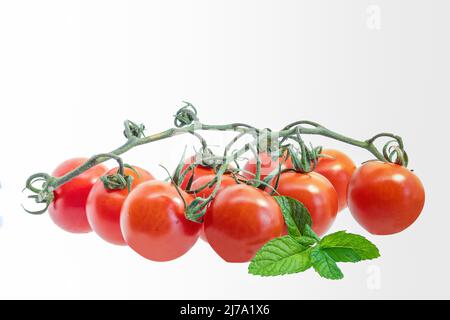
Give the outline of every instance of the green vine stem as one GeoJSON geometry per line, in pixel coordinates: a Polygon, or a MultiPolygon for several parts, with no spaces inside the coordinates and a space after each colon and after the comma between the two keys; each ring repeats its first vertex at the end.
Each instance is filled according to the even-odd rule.
{"type": "MultiPolygon", "coordinates": [[[[209,198],[195,201],[192,206],[203,210],[207,204],[215,195],[220,186],[222,175],[226,172],[229,165],[250,150],[256,155],[260,150],[260,146],[277,141],[280,145],[288,139],[300,140],[300,135],[320,135],[367,150],[378,160],[386,162],[393,162],[407,167],[408,159],[401,137],[390,133],[379,133],[366,140],[359,140],[334,132],[315,122],[305,120],[293,122],[279,131],[272,131],[268,129],[258,129],[250,125],[242,123],[236,123],[215,125],[201,123],[198,118],[197,111],[191,104],[187,103],[175,115],[174,123],[175,127],[146,137],[144,133],[145,127],[128,120],[124,122],[124,134],[127,140],[123,145],[108,153],[104,153],[93,156],[84,163],[72,171],[61,177],[54,177],[45,173],[34,174],[28,178],[25,188],[33,193],[32,198],[39,203],[47,203],[46,208],[35,213],[43,213],[53,199],[53,191],[74,178],[91,168],[110,159],[115,159],[119,164],[119,174],[123,174],[123,163],[120,156],[135,147],[177,136],[186,133],[192,134],[200,140],[203,151],[208,150],[208,156],[203,160],[203,164],[208,163],[222,163],[216,170],[217,179],[215,189],[209,198]],[[226,146],[223,156],[214,156],[209,150],[205,139],[197,131],[233,131],[239,134],[226,146]],[[229,154],[234,143],[245,135],[250,135],[255,139],[243,147],[229,154]],[[374,142],[381,137],[387,137],[393,139],[384,145],[382,151],[378,150],[374,142]],[[41,188],[34,185],[38,182],[42,182],[41,188]]],[[[254,181],[259,181],[261,163],[257,160],[257,171],[254,181]]]]}

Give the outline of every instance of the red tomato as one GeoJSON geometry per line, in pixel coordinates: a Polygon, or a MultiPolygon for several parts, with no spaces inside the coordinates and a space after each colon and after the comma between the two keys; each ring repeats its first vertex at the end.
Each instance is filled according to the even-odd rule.
{"type": "Polygon", "coordinates": [[[246,262],[251,260],[259,249],[266,243],[273,238],[281,236],[283,229],[284,221],[280,207],[273,197],[261,190],[244,184],[239,184],[232,186],[228,186],[218,193],[212,203],[208,213],[205,217],[204,223],[205,233],[209,243],[219,256],[228,262],[246,262]]]}
{"type": "Polygon", "coordinates": [[[354,162],[345,154],[337,150],[325,149],[321,153],[333,157],[331,158],[319,158],[315,171],[316,172],[322,175],[329,180],[336,190],[338,195],[338,211],[340,211],[347,207],[347,195],[348,185],[352,175],[356,169],[354,162]]]}
{"type": "MultiPolygon", "coordinates": [[[[215,174],[214,170],[211,168],[206,166],[198,165],[194,168],[194,172],[190,171],[186,174],[180,186],[182,190],[186,190],[187,187],[190,179],[191,179],[192,174],[194,174],[194,176],[192,180],[193,181],[202,176],[207,175],[215,174]]],[[[191,164],[195,162],[196,158],[195,156],[192,156],[187,159],[186,160],[184,165],[182,168],[181,172],[184,172],[191,164]]]]}
{"type": "MultiPolygon", "coordinates": [[[[124,245],[126,244],[121,232],[120,225],[120,212],[123,204],[128,194],[128,189],[118,190],[109,190],[105,188],[102,181],[98,180],[93,187],[87,200],[86,209],[88,221],[94,231],[102,238],[106,241],[118,245],[124,245]]],[[[133,190],[138,185],[146,181],[155,179],[148,171],[134,166],[134,170],[127,168],[124,169],[124,175],[133,177],[133,180],[131,188],[133,190]]],[[[108,174],[113,174],[118,172],[118,167],[109,171],[108,174]]]]}
{"type": "MultiPolygon", "coordinates": [[[[280,158],[272,158],[271,154],[264,152],[259,153],[259,157],[261,165],[260,170],[260,180],[263,180],[275,170],[279,168],[280,158]]],[[[256,174],[257,164],[257,158],[250,158],[244,166],[242,175],[248,179],[254,179],[256,174]]],[[[281,169],[286,168],[283,163],[281,169]]]]}
{"type": "MultiPolygon", "coordinates": [[[[215,175],[207,175],[197,178],[192,184],[192,190],[195,190],[211,181],[215,178],[215,175]]],[[[236,183],[235,179],[229,175],[226,174],[222,176],[222,180],[220,185],[219,190],[220,191],[227,187],[231,185],[235,185],[236,183]]],[[[213,186],[204,189],[196,193],[195,196],[201,197],[203,198],[207,198],[211,195],[215,187],[215,183],[213,186]]],[[[202,224],[200,235],[201,240],[207,241],[204,231],[204,224],[202,224]]],[[[208,208],[205,214],[208,214],[209,208],[208,208]]]]}
{"type": "MultiPolygon", "coordinates": [[[[301,202],[308,210],[312,219],[312,229],[319,235],[324,234],[331,226],[335,219],[338,208],[338,196],[336,191],[330,182],[326,178],[319,174],[314,172],[308,173],[286,172],[280,175],[277,190],[282,196],[289,196],[301,202]]],[[[275,177],[272,181],[272,185],[275,186],[275,177]]]]}
{"type": "Polygon", "coordinates": [[[405,167],[395,164],[378,161],[370,161],[361,166],[354,174],[349,184],[348,197],[348,203],[350,211],[356,220],[368,231],[373,234],[382,235],[394,234],[403,230],[410,226],[419,216],[423,208],[425,199],[425,194],[423,186],[417,176],[405,167]]]}
{"type": "MultiPolygon", "coordinates": [[[[85,209],[86,201],[90,191],[95,183],[108,169],[103,165],[97,165],[59,187],[54,192],[55,197],[49,208],[49,215],[56,225],[69,232],[76,233],[86,233],[92,230],[88,222],[85,209]]],[[[53,176],[60,177],[75,169],[86,161],[86,158],[73,158],[62,163],[53,171],[53,176]]]]}
{"type": "MultiPolygon", "coordinates": [[[[145,182],[136,187],[128,196],[124,203],[121,212],[121,227],[122,233],[126,242],[132,249],[145,258],[156,261],[167,261],[175,259],[187,252],[194,244],[198,240],[201,224],[185,219],[185,209],[183,201],[176,189],[172,184],[165,182],[155,180],[145,182]]],[[[190,195],[181,190],[180,191],[188,206],[193,199],[190,195]]]]}

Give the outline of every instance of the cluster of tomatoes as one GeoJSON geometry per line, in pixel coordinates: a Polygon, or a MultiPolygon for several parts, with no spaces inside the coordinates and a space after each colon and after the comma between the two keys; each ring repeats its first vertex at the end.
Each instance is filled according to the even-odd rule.
{"type": "MultiPolygon", "coordinates": [[[[192,221],[185,218],[185,208],[197,197],[207,198],[213,193],[216,174],[215,169],[198,164],[186,174],[179,185],[155,179],[150,173],[140,167],[124,168],[124,174],[133,178],[129,189],[109,190],[99,177],[118,172],[118,168],[108,170],[104,165],[97,165],[56,189],[54,199],[49,208],[50,216],[57,225],[68,232],[81,233],[93,231],[106,241],[118,245],[127,245],[145,258],[156,261],[166,261],[174,259],[186,253],[200,237],[211,245],[215,252],[227,262],[245,262],[251,260],[262,246],[270,240],[287,233],[281,209],[272,194],[289,196],[303,203],[310,213],[313,223],[312,228],[319,235],[324,234],[331,226],[339,212],[348,206],[355,219],[370,233],[383,235],[397,233],[408,227],[416,220],[423,208],[425,196],[422,184],[414,173],[400,165],[378,161],[368,161],[358,168],[348,156],[338,150],[322,150],[324,157],[320,157],[313,172],[303,173],[293,170],[287,170],[271,180],[270,185],[257,188],[236,178],[233,173],[225,173],[221,179],[220,188],[213,200],[209,203],[202,223],[192,221]],[[189,190],[200,190],[195,194],[189,190]]],[[[266,153],[259,154],[261,181],[276,168],[293,168],[292,160],[281,157],[275,158],[266,153]]],[[[56,168],[52,175],[59,178],[84,163],[86,159],[78,158],[66,161],[56,168]]],[[[249,159],[240,176],[250,180],[254,178],[257,168],[257,159],[249,159]]],[[[183,170],[187,170],[194,163],[195,157],[186,159],[183,170]]]]}

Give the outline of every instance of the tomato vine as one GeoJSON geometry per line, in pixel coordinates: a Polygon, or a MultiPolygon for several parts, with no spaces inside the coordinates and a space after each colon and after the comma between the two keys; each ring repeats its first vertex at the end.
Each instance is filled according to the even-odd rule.
{"type": "MultiPolygon", "coordinates": [[[[124,122],[124,135],[127,139],[125,143],[111,152],[96,154],[75,169],[60,177],[54,177],[47,173],[37,173],[32,175],[27,179],[25,188],[33,194],[29,197],[41,204],[45,204],[44,209],[37,211],[26,211],[33,214],[41,214],[45,212],[54,198],[53,192],[58,188],[93,167],[108,160],[112,159],[118,162],[119,168],[117,175],[123,176],[124,164],[120,156],[133,148],[150,143],[188,133],[196,137],[202,145],[200,152],[199,163],[216,169],[215,188],[212,194],[206,199],[200,198],[195,199],[186,209],[186,215],[189,220],[197,221],[208,204],[214,197],[219,189],[223,174],[229,170],[229,165],[250,150],[257,158],[257,168],[255,176],[252,182],[258,185],[267,186],[270,179],[281,171],[275,172],[263,181],[260,180],[260,174],[261,164],[258,157],[258,152],[263,149],[277,149],[281,155],[283,150],[288,150],[293,157],[295,170],[304,171],[309,171],[311,162],[316,162],[320,149],[306,146],[300,135],[317,135],[329,138],[367,150],[377,159],[384,162],[396,163],[406,167],[408,163],[408,157],[401,137],[391,133],[379,133],[366,140],[358,140],[333,131],[316,122],[306,120],[296,121],[287,125],[279,131],[273,131],[269,129],[260,129],[244,123],[218,124],[204,124],[199,119],[197,109],[191,104],[186,101],[184,106],[177,111],[174,117],[174,127],[161,132],[150,135],[145,135],[145,126],[128,120],[124,122]],[[206,140],[200,135],[199,131],[233,131],[239,133],[225,146],[223,155],[214,155],[208,147],[206,140]],[[247,135],[253,136],[253,141],[230,153],[233,146],[238,140],[247,135]],[[392,140],[386,143],[380,151],[374,143],[380,138],[391,138],[392,140]],[[298,150],[292,151],[292,144],[282,145],[290,139],[298,144],[298,150]]],[[[105,183],[115,188],[126,188],[131,183],[121,178],[115,179],[112,175],[105,183]]],[[[189,169],[194,170],[194,165],[189,169]]]]}

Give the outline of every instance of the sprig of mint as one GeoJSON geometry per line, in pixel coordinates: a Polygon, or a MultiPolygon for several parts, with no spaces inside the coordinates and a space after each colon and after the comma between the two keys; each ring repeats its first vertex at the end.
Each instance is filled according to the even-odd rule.
{"type": "Polygon", "coordinates": [[[312,267],[321,277],[334,280],[342,279],[344,275],[336,263],[341,262],[356,262],[378,258],[380,255],[377,247],[363,236],[340,231],[327,235],[321,239],[312,229],[312,221],[308,210],[302,203],[290,197],[282,196],[274,196],[281,208],[288,231],[288,235],[273,239],[264,245],[257,253],[249,265],[248,270],[250,274],[264,276],[273,276],[297,273],[305,271],[312,267]]]}

